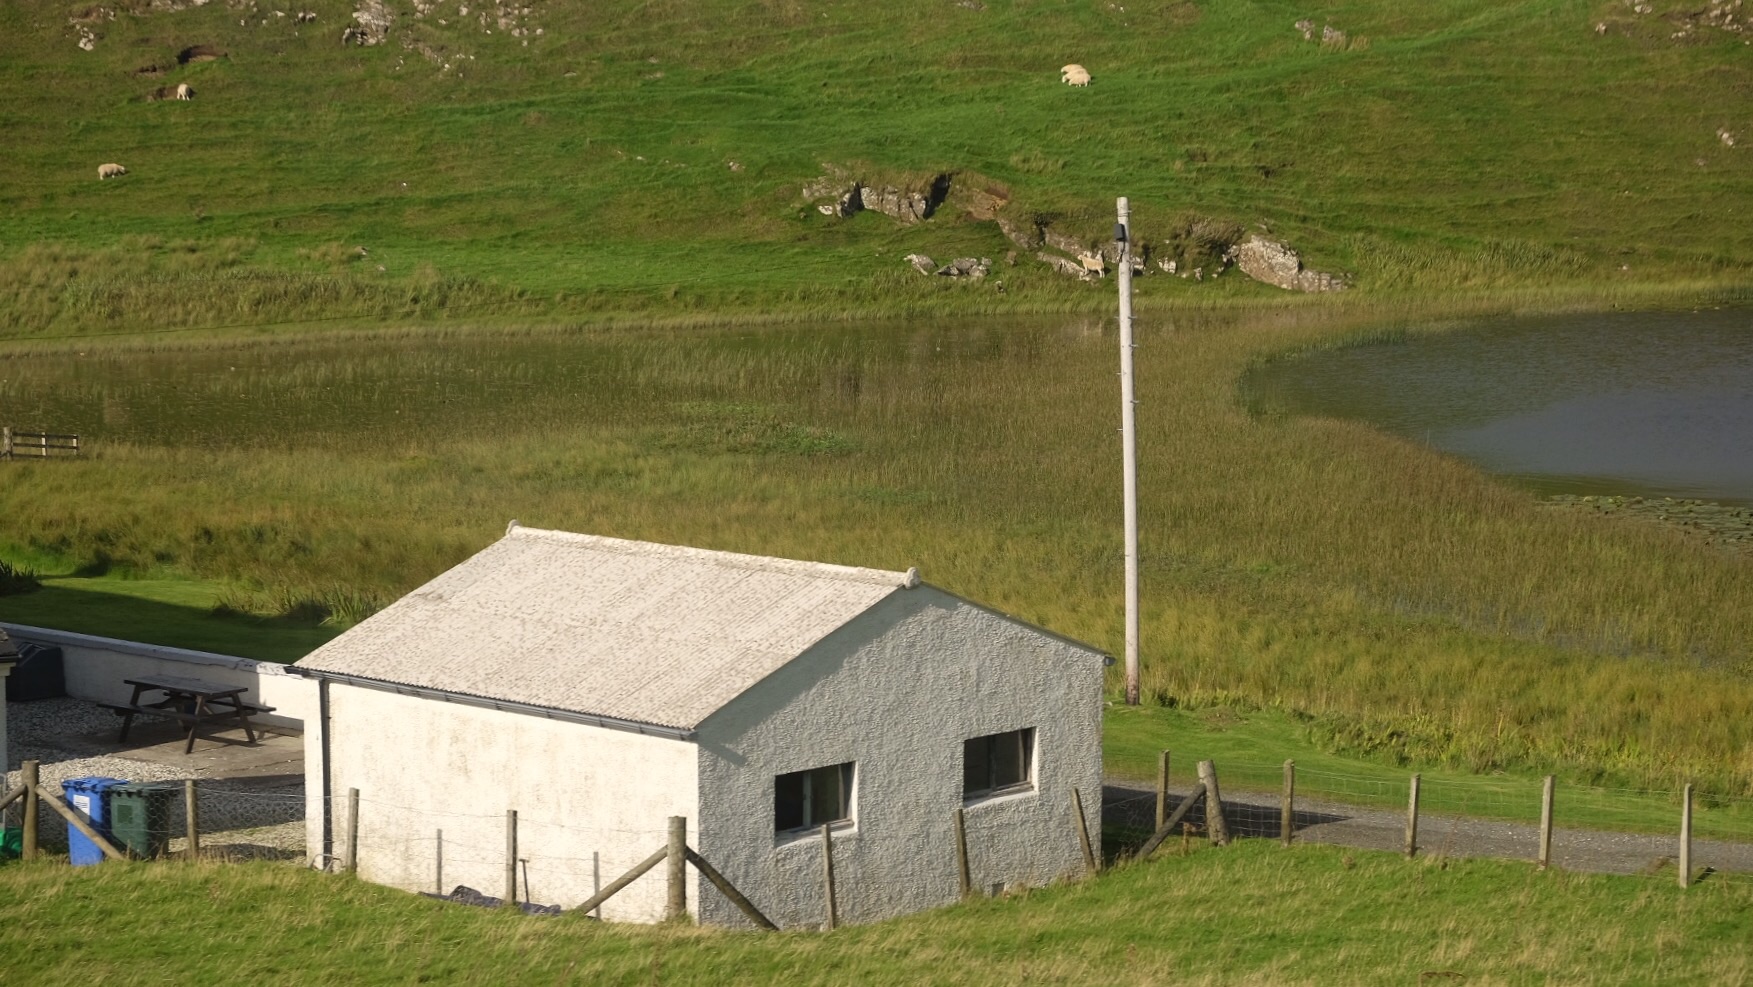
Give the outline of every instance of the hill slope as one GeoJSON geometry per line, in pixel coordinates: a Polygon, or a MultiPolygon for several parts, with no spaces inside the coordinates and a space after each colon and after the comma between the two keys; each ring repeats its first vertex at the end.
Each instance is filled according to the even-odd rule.
{"type": "MultiPolygon", "coordinates": [[[[991,210],[1023,226],[1038,219],[1082,239],[1106,237],[1116,195],[1131,197],[1137,233],[1156,248],[1196,227],[1269,231],[1367,291],[1683,278],[1744,281],[1753,253],[1753,62],[1746,14],[1717,2],[1698,15],[1586,0],[1299,5],[1286,0],[1081,2],[905,0],[877,8],[853,3],[606,2],[486,6],[452,0],[319,0],[280,11],[253,1],[122,0],[97,4],[0,6],[0,283],[0,332],[10,335],[358,314],[773,308],[1076,306],[1095,293],[1020,253],[1014,269],[991,210]],[[904,190],[948,173],[957,192],[929,222],[908,226],[882,215],[822,216],[799,193],[829,163],[904,190]],[[1000,273],[976,290],[918,277],[900,259],[910,252],[994,257],[1000,273]],[[1087,89],[1061,85],[1058,67],[1075,60],[1096,77],[1087,89]],[[96,166],[114,160],[131,174],[100,183],[96,166]],[[194,87],[194,100],[160,99],[182,82],[194,87]]],[[[1157,276],[1141,281],[1144,300],[1274,292],[1256,285],[1157,276]]]]}

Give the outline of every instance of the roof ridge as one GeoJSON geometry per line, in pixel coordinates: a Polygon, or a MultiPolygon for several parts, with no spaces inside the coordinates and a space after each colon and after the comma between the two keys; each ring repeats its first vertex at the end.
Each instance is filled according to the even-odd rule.
{"type": "Polygon", "coordinates": [[[505,538],[528,538],[586,546],[623,555],[666,557],[746,570],[789,573],[817,578],[909,588],[918,587],[920,580],[916,567],[903,572],[707,549],[524,526],[513,520],[507,528],[505,538]]]}

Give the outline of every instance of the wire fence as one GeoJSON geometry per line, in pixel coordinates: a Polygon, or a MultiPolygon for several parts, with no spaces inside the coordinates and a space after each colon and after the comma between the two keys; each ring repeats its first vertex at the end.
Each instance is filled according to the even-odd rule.
{"type": "MultiPolygon", "coordinates": [[[[261,784],[249,779],[202,780],[191,786],[182,781],[103,785],[76,778],[71,788],[45,776],[40,787],[74,810],[114,846],[134,858],[151,859],[189,856],[189,821],[194,820],[197,850],[203,858],[301,860],[306,858],[305,818],[306,806],[303,785],[261,784]],[[194,792],[195,812],[189,813],[188,794],[194,792]]],[[[74,845],[91,846],[72,824],[40,798],[36,802],[36,846],[48,853],[68,853],[74,845]]],[[[22,842],[26,801],[21,798],[8,805],[0,816],[10,842],[22,842]]]]}
{"type": "MultiPolygon", "coordinates": [[[[1288,792],[1291,840],[1412,853],[1427,856],[1488,857],[1546,863],[1567,870],[1679,877],[1683,858],[1690,869],[1687,878],[1753,882],[1753,798],[1691,791],[1602,787],[1507,776],[1445,776],[1308,769],[1291,763],[1238,760],[1215,765],[1225,821],[1232,837],[1284,840],[1288,792]]],[[[1160,819],[1157,792],[1122,785],[1109,788],[1104,817],[1118,831],[1120,852],[1139,845],[1160,819]]],[[[1198,783],[1193,760],[1170,764],[1161,815],[1172,811],[1198,783]]],[[[1210,833],[1204,802],[1191,806],[1185,821],[1193,833],[1210,833]]]]}
{"type": "MultiPolygon", "coordinates": [[[[1291,843],[1321,843],[1439,857],[1486,857],[1547,863],[1559,869],[1678,878],[1684,858],[1689,878],[1753,883],[1753,797],[1552,783],[1550,800],[1545,779],[1501,776],[1458,777],[1306,768],[1279,762],[1241,760],[1214,765],[1226,828],[1231,838],[1282,840],[1288,792],[1291,843]]],[[[529,901],[577,904],[664,844],[663,818],[654,812],[651,825],[625,827],[484,810],[459,803],[409,805],[361,796],[352,806],[340,795],[320,812],[310,813],[301,777],[285,776],[146,783],[108,791],[105,810],[92,818],[100,832],[132,857],[187,858],[192,819],[199,854],[205,858],[308,861],[332,871],[373,862],[386,882],[448,896],[464,885],[529,901]]],[[[1190,758],[1174,763],[1160,796],[1153,785],[1109,785],[1101,804],[1103,853],[1112,858],[1132,854],[1200,783],[1190,758]]],[[[37,840],[42,851],[64,854],[80,840],[71,823],[38,799],[37,840]]],[[[1165,847],[1192,846],[1213,832],[1209,800],[1193,800],[1165,847]]],[[[23,827],[24,799],[9,804],[0,818],[13,845],[23,827]]],[[[80,782],[68,790],[46,771],[39,781],[44,792],[78,795],[80,782]]],[[[19,772],[12,772],[5,788],[17,785],[19,772]]]]}

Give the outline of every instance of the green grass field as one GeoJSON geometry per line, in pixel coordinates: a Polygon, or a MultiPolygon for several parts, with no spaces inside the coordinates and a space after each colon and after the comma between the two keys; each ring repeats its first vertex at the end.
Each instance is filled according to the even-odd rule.
{"type": "Polygon", "coordinates": [[[1409,863],[1389,855],[1253,842],[1178,857],[1178,850],[1091,880],[835,932],[738,933],[683,927],[599,926],[576,915],[529,918],[427,901],[413,895],[281,865],[137,864],[72,869],[53,861],[0,868],[0,917],[9,977],[25,982],[184,983],[348,983],[765,984],[1382,984],[1565,984],[1746,983],[1751,975],[1743,934],[1753,910],[1753,887],[1710,879],[1682,892],[1669,880],[1540,873],[1526,865],[1458,860],[1409,863]]]}
{"type": "MultiPolygon", "coordinates": [[[[1106,235],[1118,194],[1132,199],[1137,236],[1159,248],[1197,218],[1285,237],[1318,269],[1351,272],[1369,293],[1686,282],[1744,284],[1753,249],[1747,189],[1753,185],[1753,78],[1742,33],[1687,20],[1695,12],[1667,0],[1645,15],[1606,0],[1398,3],[1370,0],[1318,11],[1284,1],[988,2],[978,10],[918,0],[886,4],[880,18],[854,4],[626,2],[538,6],[514,15],[389,4],[398,17],[382,46],[341,45],[350,3],[312,0],[315,22],[212,5],[172,11],[128,0],[103,7],[9,5],[0,10],[0,117],[10,149],[0,160],[0,332],[11,338],[277,323],[643,317],[698,321],[810,314],[1090,309],[1109,295],[1026,262],[979,286],[918,277],[900,262],[904,254],[1003,256],[1010,247],[982,208],[1091,237],[1106,235]],[[902,187],[951,172],[957,193],[933,221],[909,228],[868,212],[843,222],[818,215],[799,195],[826,161],[902,187]],[[1303,17],[1347,33],[1339,45],[1304,40],[1292,23],[1303,17]],[[1081,61],[1097,78],[1086,90],[1059,84],[1058,67],[1081,61]],[[193,102],[146,98],[182,81],[196,88],[193,102]],[[177,53],[199,44],[226,54],[179,66],[177,53]],[[123,162],[130,175],[99,183],[97,164],[123,162]]],[[[1140,280],[1141,305],[1201,304],[1276,294],[1234,278],[1202,283],[1160,276],[1140,280]]]]}

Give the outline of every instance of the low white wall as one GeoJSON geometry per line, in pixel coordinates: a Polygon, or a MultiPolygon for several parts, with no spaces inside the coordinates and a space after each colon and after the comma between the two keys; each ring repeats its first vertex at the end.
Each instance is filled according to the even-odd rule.
{"type": "MultiPolygon", "coordinates": [[[[347,790],[359,788],[359,877],[410,891],[434,891],[439,885],[439,830],[443,830],[443,891],[463,885],[496,897],[503,895],[506,854],[506,809],[518,810],[519,895],[535,901],[572,908],[666,843],[668,817],[688,816],[692,844],[698,798],[695,747],[688,742],[336,683],[329,685],[330,817],[337,863],[347,855],[347,790]]],[[[601,910],[608,921],[661,920],[667,895],[665,867],[661,864],[611,899],[601,910]]],[[[310,847],[320,850],[323,806],[321,751],[309,742],[322,731],[314,717],[307,738],[306,783],[310,847]]],[[[689,908],[698,902],[698,877],[688,868],[689,908]]]]}
{"type": "Polygon", "coordinates": [[[283,664],[23,625],[0,624],[16,644],[31,643],[59,646],[63,652],[67,695],[92,701],[127,702],[133,691],[124,680],[145,675],[173,675],[247,687],[246,701],[275,708],[275,712],[255,718],[260,722],[283,729],[302,729],[305,721],[316,717],[316,683],[289,673],[283,664]]]}

